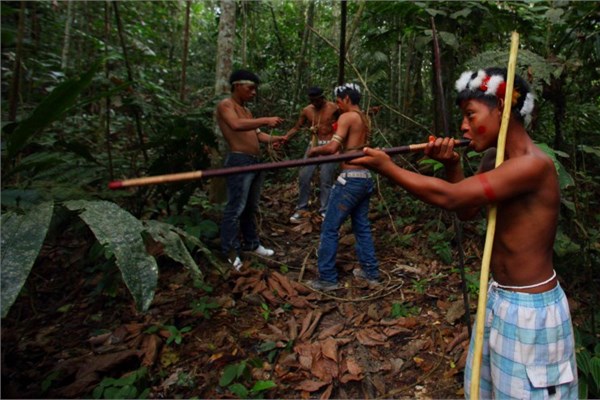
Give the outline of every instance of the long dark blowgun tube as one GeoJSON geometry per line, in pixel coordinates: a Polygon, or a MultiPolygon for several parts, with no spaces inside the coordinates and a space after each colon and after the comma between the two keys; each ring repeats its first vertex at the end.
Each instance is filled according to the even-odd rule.
{"type": "MultiPolygon", "coordinates": [[[[347,161],[364,156],[364,150],[354,152],[300,159],[256,164],[248,166],[216,169],[201,171],[202,170],[179,173],[145,177],[135,178],[118,181],[109,182],[108,189],[120,189],[128,187],[161,184],[200,179],[244,173],[278,169],[326,163],[347,161]]],[[[389,156],[419,151],[424,149],[429,143],[421,143],[382,149],[389,156]]],[[[470,142],[469,140],[461,140],[455,139],[455,147],[466,147],[470,142]]]]}

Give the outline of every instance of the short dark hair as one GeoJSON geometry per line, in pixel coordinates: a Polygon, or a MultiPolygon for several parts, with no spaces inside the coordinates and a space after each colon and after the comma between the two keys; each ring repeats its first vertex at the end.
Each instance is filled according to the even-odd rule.
{"type": "Polygon", "coordinates": [[[258,76],[252,72],[247,70],[240,69],[235,71],[230,75],[229,82],[231,86],[231,90],[233,91],[234,83],[241,81],[250,81],[257,85],[261,82],[258,76]]]}
{"type": "Polygon", "coordinates": [[[307,91],[308,96],[314,98],[323,97],[323,89],[319,87],[315,86],[316,87],[310,87],[307,91]]]}

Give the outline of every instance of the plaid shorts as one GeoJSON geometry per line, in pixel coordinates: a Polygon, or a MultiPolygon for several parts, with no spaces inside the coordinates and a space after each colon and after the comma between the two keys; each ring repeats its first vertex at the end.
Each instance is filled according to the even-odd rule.
{"type": "MultiPolygon", "coordinates": [[[[499,289],[493,280],[488,289],[480,380],[480,398],[555,399],[578,399],[577,370],[573,330],[566,296],[560,285],[549,291],[538,294],[529,294],[499,289]]],[[[465,397],[470,398],[470,391],[474,342],[474,334],[471,339],[464,380],[465,397]]]]}

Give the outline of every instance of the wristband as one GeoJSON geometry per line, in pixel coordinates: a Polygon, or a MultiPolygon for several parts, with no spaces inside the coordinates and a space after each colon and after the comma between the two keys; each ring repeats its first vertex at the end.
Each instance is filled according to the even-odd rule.
{"type": "Polygon", "coordinates": [[[341,145],[343,145],[343,138],[340,136],[336,134],[334,134],[331,140],[336,142],[340,144],[341,145]]]}

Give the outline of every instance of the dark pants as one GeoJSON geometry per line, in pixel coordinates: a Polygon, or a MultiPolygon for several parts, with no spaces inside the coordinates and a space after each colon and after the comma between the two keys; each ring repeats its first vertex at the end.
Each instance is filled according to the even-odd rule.
{"type": "MultiPolygon", "coordinates": [[[[259,172],[251,172],[227,176],[226,183],[228,200],[224,210],[221,228],[221,247],[224,255],[230,257],[234,251],[237,256],[242,250],[255,250],[260,244],[256,226],[255,215],[258,210],[258,206],[262,184],[264,179],[263,174],[259,172]],[[239,236],[240,230],[244,246],[240,245],[239,236]]],[[[257,156],[234,152],[227,155],[224,166],[229,167],[245,166],[260,163],[257,156]]]]}

